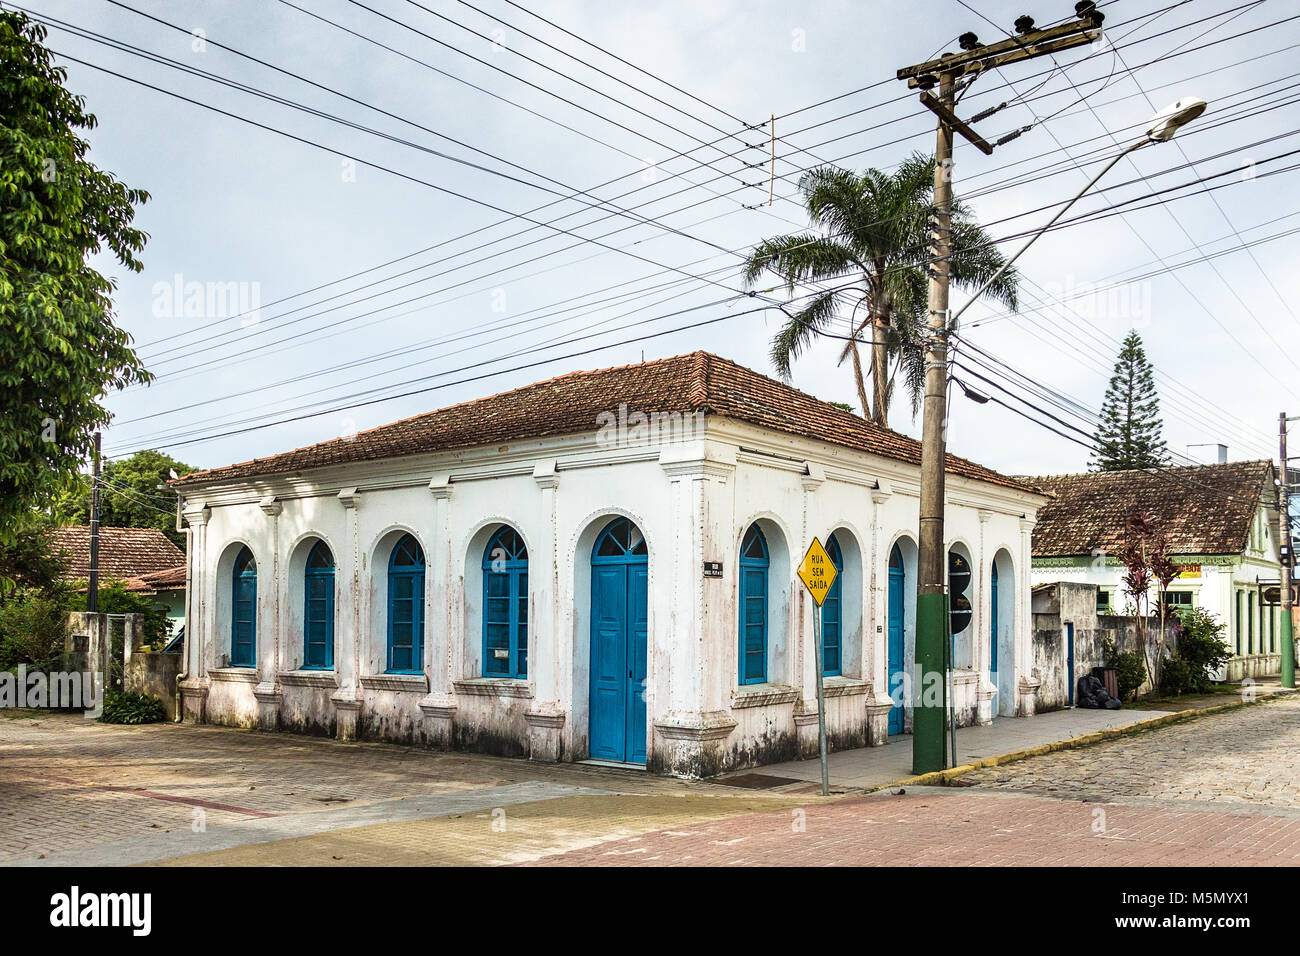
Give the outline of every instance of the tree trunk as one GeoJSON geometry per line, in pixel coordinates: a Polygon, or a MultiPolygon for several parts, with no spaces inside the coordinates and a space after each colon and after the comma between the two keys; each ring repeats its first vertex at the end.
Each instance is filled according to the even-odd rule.
{"type": "Polygon", "coordinates": [[[853,368],[858,395],[862,410],[862,418],[871,419],[871,412],[866,393],[860,356],[856,341],[850,343],[853,368]]]}
{"type": "Polygon", "coordinates": [[[888,408],[888,355],[885,343],[885,334],[886,326],[879,315],[873,315],[871,324],[872,334],[872,370],[874,403],[871,417],[874,422],[883,427],[887,427],[888,408]]]}

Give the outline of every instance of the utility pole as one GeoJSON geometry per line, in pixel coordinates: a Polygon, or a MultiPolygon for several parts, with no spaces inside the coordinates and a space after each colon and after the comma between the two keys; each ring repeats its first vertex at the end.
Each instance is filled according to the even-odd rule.
{"type": "Polygon", "coordinates": [[[98,613],[99,556],[100,473],[101,461],[101,433],[97,431],[95,435],[95,447],[93,460],[90,520],[90,558],[87,597],[87,612],[98,613]]]}
{"type": "Polygon", "coordinates": [[[994,148],[954,114],[957,94],[985,71],[1096,41],[1100,36],[1103,16],[1091,0],[1083,0],[1074,7],[1079,19],[1044,30],[1035,30],[1031,17],[1020,17],[1015,25],[1019,35],[993,44],[981,44],[973,32],[960,37],[961,53],[945,53],[941,58],[898,70],[897,78],[920,90],[920,103],[938,116],[931,232],[922,449],[915,653],[916,672],[913,684],[913,772],[925,773],[943,769],[945,758],[945,717],[948,706],[945,675],[949,629],[945,598],[946,556],[944,534],[947,392],[947,335],[949,331],[949,258],[951,253],[952,151],[954,129],[987,155],[994,148]],[[928,91],[938,86],[938,97],[928,91]]]}
{"type": "Polygon", "coordinates": [[[1289,481],[1289,465],[1287,453],[1287,441],[1288,421],[1292,420],[1283,412],[1279,416],[1280,450],[1280,498],[1279,502],[1281,559],[1281,638],[1280,659],[1281,683],[1284,688],[1295,688],[1295,672],[1292,586],[1293,582],[1292,567],[1295,559],[1289,519],[1289,499],[1291,488],[1289,481]]]}

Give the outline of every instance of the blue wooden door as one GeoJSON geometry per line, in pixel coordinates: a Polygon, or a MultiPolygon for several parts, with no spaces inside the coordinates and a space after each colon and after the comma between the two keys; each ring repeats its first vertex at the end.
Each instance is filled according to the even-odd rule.
{"type": "Polygon", "coordinates": [[[646,762],[646,706],[645,697],[648,633],[648,556],[638,529],[623,518],[610,523],[598,539],[592,559],[590,714],[589,749],[592,758],[631,763],[646,762]]]}
{"type": "Polygon", "coordinates": [[[888,680],[889,692],[895,703],[889,712],[888,733],[893,734],[903,733],[904,709],[900,698],[904,665],[904,599],[905,577],[901,552],[896,544],[891,553],[889,571],[888,614],[888,680]]]}
{"type": "Polygon", "coordinates": [[[646,694],[648,631],[648,565],[644,562],[627,566],[628,652],[631,673],[628,680],[628,704],[626,712],[626,762],[645,764],[647,731],[646,726],[646,694]]]}
{"type": "Polygon", "coordinates": [[[991,568],[990,580],[991,585],[990,669],[991,675],[995,677],[998,669],[998,573],[996,563],[991,568]]]}
{"type": "Polygon", "coordinates": [[[1075,641],[1074,624],[1066,622],[1066,638],[1067,646],[1066,650],[1067,662],[1066,676],[1067,680],[1067,706],[1073,706],[1075,702],[1075,641]]]}

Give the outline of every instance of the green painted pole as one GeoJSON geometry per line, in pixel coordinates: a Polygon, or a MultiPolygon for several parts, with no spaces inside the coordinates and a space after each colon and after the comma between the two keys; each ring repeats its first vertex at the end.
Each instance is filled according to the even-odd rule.
{"type": "Polygon", "coordinates": [[[916,678],[913,689],[913,772],[919,774],[943,769],[946,755],[944,666],[945,594],[941,593],[919,593],[917,600],[916,629],[916,678]]]}

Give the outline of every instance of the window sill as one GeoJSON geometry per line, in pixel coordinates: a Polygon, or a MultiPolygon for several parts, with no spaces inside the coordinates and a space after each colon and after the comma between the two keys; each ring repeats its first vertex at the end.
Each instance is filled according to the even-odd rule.
{"type": "Polygon", "coordinates": [[[469,696],[520,698],[529,699],[534,697],[533,689],[526,678],[481,677],[454,681],[454,687],[457,693],[469,696]]]}
{"type": "Polygon", "coordinates": [[[336,689],[339,685],[337,673],[331,669],[305,668],[283,672],[278,675],[279,682],[288,686],[305,686],[323,688],[336,689]]]}
{"type": "Polygon", "coordinates": [[[363,687],[370,690],[401,692],[427,693],[429,686],[427,676],[421,673],[417,674],[388,673],[362,676],[359,681],[363,687]]]}
{"type": "Polygon", "coordinates": [[[733,690],[731,706],[733,710],[790,703],[795,702],[799,696],[798,689],[790,686],[767,683],[741,685],[733,690]]]}
{"type": "Polygon", "coordinates": [[[846,696],[865,695],[872,691],[872,682],[838,675],[823,677],[823,695],[827,698],[846,696]]]}
{"type": "Polygon", "coordinates": [[[256,667],[231,666],[209,669],[208,674],[214,681],[239,682],[253,684],[259,683],[256,667]]]}

